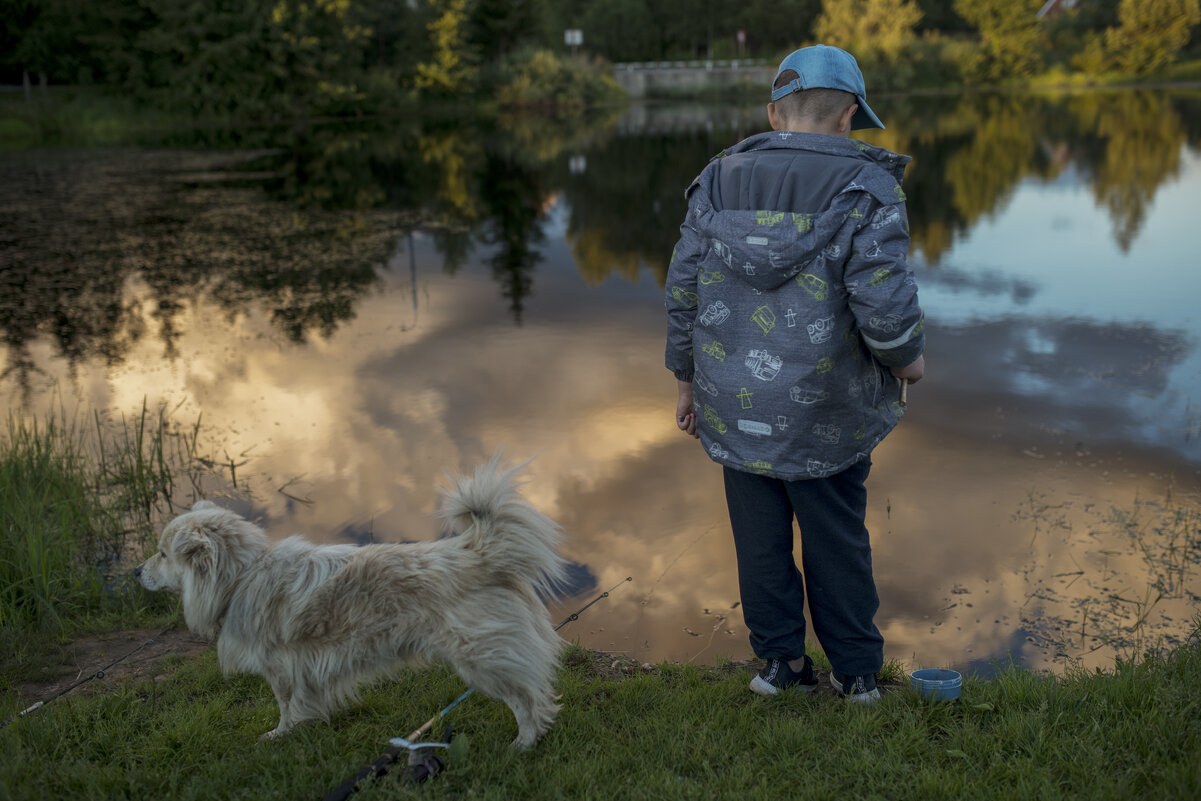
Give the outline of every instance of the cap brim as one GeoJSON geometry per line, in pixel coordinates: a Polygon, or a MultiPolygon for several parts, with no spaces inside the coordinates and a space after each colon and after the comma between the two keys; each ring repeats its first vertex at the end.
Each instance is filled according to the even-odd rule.
{"type": "Polygon", "coordinates": [[[885,126],[871,109],[863,98],[857,98],[858,108],[852,118],[851,126],[852,130],[857,130],[873,128],[884,129],[885,126]]]}

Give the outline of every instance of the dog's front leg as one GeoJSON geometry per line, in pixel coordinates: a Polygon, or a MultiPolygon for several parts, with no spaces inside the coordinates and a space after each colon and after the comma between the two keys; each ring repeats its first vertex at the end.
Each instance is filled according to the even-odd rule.
{"type": "Polygon", "coordinates": [[[281,672],[268,672],[264,675],[271,687],[276,698],[280,712],[280,719],[276,728],[261,735],[260,740],[275,739],[288,733],[296,721],[292,718],[291,709],[293,693],[290,680],[281,672]]]}

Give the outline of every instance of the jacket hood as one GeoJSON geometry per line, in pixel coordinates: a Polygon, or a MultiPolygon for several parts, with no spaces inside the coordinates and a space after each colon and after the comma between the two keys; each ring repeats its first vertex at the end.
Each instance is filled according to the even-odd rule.
{"type": "Polygon", "coordinates": [[[785,131],[760,134],[747,138],[714,157],[685,193],[693,201],[695,226],[710,240],[717,256],[736,277],[758,290],[775,289],[813,266],[817,260],[841,255],[830,251],[832,241],[849,217],[861,214],[856,207],[866,191],[882,204],[895,204],[905,198],[899,183],[911,158],[856,140],[829,135],[785,131]],[[720,178],[716,163],[727,158],[755,158],[756,152],[787,151],[829,158],[826,163],[851,176],[833,199],[823,198],[810,209],[722,209],[714,207],[715,183],[720,178]],[[852,169],[847,172],[847,159],[852,160],[852,169]]]}
{"type": "Polygon", "coordinates": [[[895,153],[859,140],[832,135],[783,131],[772,131],[751,136],[728,148],[712,158],[710,162],[733,154],[770,149],[789,149],[857,159],[878,165],[891,175],[897,183],[901,182],[905,168],[911,162],[911,157],[895,153]]]}

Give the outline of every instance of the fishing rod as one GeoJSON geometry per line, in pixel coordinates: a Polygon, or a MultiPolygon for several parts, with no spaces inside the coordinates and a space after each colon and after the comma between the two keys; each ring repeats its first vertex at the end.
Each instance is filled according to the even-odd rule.
{"type": "Polygon", "coordinates": [[[625,583],[633,580],[631,575],[599,595],[587,604],[567,617],[554,628],[556,632],[568,623],[578,619],[579,615],[598,602],[603,599],[609,597],[610,593],[617,589],[625,583]]]}
{"type": "MultiPolygon", "coordinates": [[[[390,747],[376,759],[326,796],[322,801],[344,801],[357,791],[357,785],[365,779],[384,775],[403,753],[408,752],[409,780],[417,783],[441,771],[445,763],[431,751],[438,748],[449,749],[451,737],[450,726],[446,726],[443,742],[417,742],[437,721],[445,716],[476,691],[470,687],[457,698],[404,738],[394,738],[389,741],[390,747]]],[[[556,632],[569,623],[579,619],[581,614],[624,584],[634,580],[629,576],[597,596],[584,606],[572,613],[553,628],[556,632]]]]}
{"type": "Polygon", "coordinates": [[[165,628],[152,638],[147,640],[127,653],[87,676],[79,680],[43,701],[39,701],[13,716],[0,723],[0,728],[5,728],[19,719],[45,706],[58,698],[71,692],[84,684],[94,680],[99,680],[106,677],[106,672],[121,662],[132,656],[142,649],[155,643],[157,639],[170,629],[165,628]]]}

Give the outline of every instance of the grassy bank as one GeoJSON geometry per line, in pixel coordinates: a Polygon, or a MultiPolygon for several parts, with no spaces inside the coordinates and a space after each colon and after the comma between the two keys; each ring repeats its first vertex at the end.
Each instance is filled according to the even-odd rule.
{"type": "Polygon", "coordinates": [[[0,147],[17,150],[57,143],[76,145],[112,145],[130,142],[147,132],[194,125],[195,121],[164,113],[139,109],[129,100],[98,88],[79,89],[56,88],[49,91],[35,90],[29,99],[17,91],[0,92],[0,147]]]}
{"type": "Polygon", "coordinates": [[[87,419],[59,412],[34,421],[12,413],[0,433],[0,651],[0,691],[8,688],[64,639],[80,631],[155,624],[174,614],[175,602],[143,591],[129,576],[129,566],[155,545],[160,517],[171,510],[173,493],[195,477],[197,429],[176,430],[164,412],[144,409],[132,418],[106,422],[98,416],[87,419]]]}
{"type": "MultiPolygon", "coordinates": [[[[932,705],[898,685],[873,707],[850,706],[827,690],[763,700],[746,689],[751,667],[646,666],[573,647],[560,674],[563,710],[555,727],[533,751],[519,754],[506,745],[516,733],[513,718],[503,705],[475,694],[447,716],[459,740],[443,773],[414,788],[403,785],[399,770],[363,784],[357,798],[604,799],[778,798],[935,799],[989,798],[1193,799],[1201,792],[1201,645],[1196,638],[1176,652],[1118,665],[1112,672],[1051,678],[1011,669],[990,682],[967,680],[960,701],[932,705]]],[[[212,654],[178,663],[160,681],[106,688],[95,695],[64,698],[0,731],[0,796],[16,799],[99,798],[322,798],[387,748],[388,737],[403,736],[456,697],[464,687],[449,671],[434,667],[366,692],[362,703],[337,715],[331,725],[311,723],[281,741],[257,741],[275,722],[276,708],[266,684],[256,677],[221,678],[212,654]]]]}

